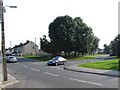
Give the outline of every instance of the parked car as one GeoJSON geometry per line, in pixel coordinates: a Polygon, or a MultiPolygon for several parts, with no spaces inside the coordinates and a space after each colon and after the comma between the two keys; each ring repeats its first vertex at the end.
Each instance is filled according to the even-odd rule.
{"type": "Polygon", "coordinates": [[[17,62],[17,58],[14,56],[7,56],[6,60],[7,58],[7,62],[17,62]]]}
{"type": "Polygon", "coordinates": [[[55,66],[62,64],[63,66],[66,62],[66,59],[60,56],[57,56],[53,58],[47,62],[47,65],[57,65],[55,66]]]}
{"type": "Polygon", "coordinates": [[[116,56],[112,53],[110,53],[109,56],[116,56]]]}

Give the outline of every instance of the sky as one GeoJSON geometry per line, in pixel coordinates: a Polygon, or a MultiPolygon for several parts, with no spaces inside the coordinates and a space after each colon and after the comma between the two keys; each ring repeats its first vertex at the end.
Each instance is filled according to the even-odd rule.
{"type": "Polygon", "coordinates": [[[35,42],[35,37],[36,39],[36,44],[40,45],[40,37],[42,37],[44,35],[48,35],[48,27],[49,25],[56,17],[61,16],[68,15],[72,17],[73,18],[77,17],[81,17],[82,18],[84,23],[85,23],[93,29],[93,31],[94,35],[98,37],[100,39],[99,46],[101,48],[103,48],[104,43],[105,44],[109,45],[112,40],[117,36],[118,32],[118,1],[120,0],[3,0],[4,2],[4,6],[7,5],[14,5],[18,7],[15,9],[7,7],[5,7],[6,11],[6,13],[4,13],[5,33],[5,42],[6,48],[16,46],[14,45],[18,45],[21,43],[25,43],[27,39],[28,40],[35,42]]]}

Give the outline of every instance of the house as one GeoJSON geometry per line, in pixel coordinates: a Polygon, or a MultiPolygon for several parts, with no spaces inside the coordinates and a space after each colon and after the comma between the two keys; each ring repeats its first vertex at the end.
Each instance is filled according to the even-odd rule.
{"type": "Polygon", "coordinates": [[[27,43],[21,43],[18,45],[16,45],[8,51],[12,52],[11,53],[11,54],[20,55],[18,56],[27,55],[33,55],[37,54],[38,50],[38,44],[37,46],[34,42],[30,41],[25,42],[27,43]]]}

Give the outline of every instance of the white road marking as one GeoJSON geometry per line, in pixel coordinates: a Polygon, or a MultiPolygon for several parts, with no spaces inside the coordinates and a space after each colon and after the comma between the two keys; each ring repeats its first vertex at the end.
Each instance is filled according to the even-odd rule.
{"type": "Polygon", "coordinates": [[[39,72],[39,70],[32,68],[29,69],[39,72]]]}
{"type": "Polygon", "coordinates": [[[44,74],[47,74],[52,76],[56,76],[56,77],[60,75],[52,74],[53,73],[44,72],[44,74]]]}
{"type": "Polygon", "coordinates": [[[39,72],[39,70],[32,68],[29,67],[24,65],[23,67],[28,68],[35,71],[39,72]]]}
{"type": "Polygon", "coordinates": [[[101,86],[102,84],[91,82],[86,81],[77,79],[71,78],[69,78],[69,79],[81,82],[92,84],[101,86]]]}
{"type": "Polygon", "coordinates": [[[28,68],[28,66],[24,66],[22,67],[28,68]]]}

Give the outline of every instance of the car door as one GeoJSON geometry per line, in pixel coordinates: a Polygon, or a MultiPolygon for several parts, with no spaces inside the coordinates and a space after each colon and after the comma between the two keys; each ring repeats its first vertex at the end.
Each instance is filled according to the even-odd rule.
{"type": "Polygon", "coordinates": [[[60,56],[59,59],[59,64],[63,64],[63,60],[60,56]]]}

